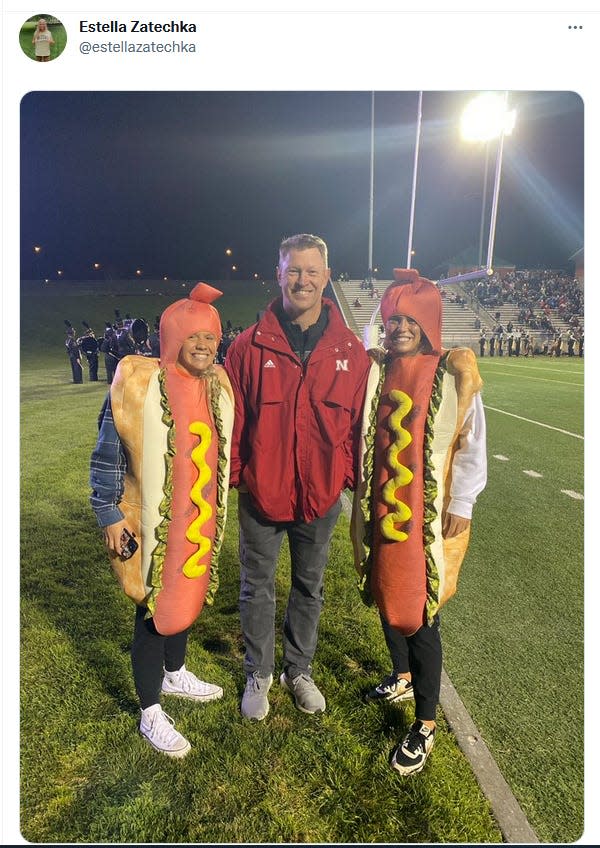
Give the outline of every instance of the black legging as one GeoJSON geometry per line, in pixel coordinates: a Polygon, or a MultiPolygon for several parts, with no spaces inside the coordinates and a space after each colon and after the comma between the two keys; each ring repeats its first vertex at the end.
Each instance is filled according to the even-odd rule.
{"type": "Polygon", "coordinates": [[[131,655],[134,682],[142,710],[159,702],[164,670],[176,671],[184,664],[186,652],[189,628],[172,636],[163,636],[157,632],[152,618],[146,618],[147,607],[137,606],[131,655]]]}
{"type": "Polygon", "coordinates": [[[439,631],[439,618],[436,614],[431,626],[423,626],[411,636],[405,637],[397,630],[390,626],[380,614],[384,634],[396,674],[410,672],[415,695],[415,714],[417,719],[435,721],[441,683],[442,661],[442,649],[439,631]]]}

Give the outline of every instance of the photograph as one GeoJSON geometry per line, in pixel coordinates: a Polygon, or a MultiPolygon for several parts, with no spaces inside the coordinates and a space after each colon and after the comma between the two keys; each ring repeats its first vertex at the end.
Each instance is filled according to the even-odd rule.
{"type": "MultiPolygon", "coordinates": [[[[42,84],[20,100],[20,297],[19,302],[20,448],[20,830],[29,843],[271,844],[572,843],[584,832],[584,102],[577,90],[43,90],[42,84]]],[[[64,48],[51,16],[35,15],[21,32],[21,46],[34,61],[52,59],[64,48]]]]}
{"type": "Polygon", "coordinates": [[[67,34],[64,26],[60,20],[53,15],[43,14],[37,14],[27,19],[22,25],[19,35],[19,42],[24,53],[31,59],[37,62],[49,62],[61,55],[65,48],[67,41],[67,34]]]}

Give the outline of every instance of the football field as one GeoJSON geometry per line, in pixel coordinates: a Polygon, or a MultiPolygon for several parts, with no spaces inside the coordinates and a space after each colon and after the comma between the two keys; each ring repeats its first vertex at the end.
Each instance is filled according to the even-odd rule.
{"type": "Polygon", "coordinates": [[[475,506],[471,546],[462,571],[459,591],[443,613],[445,667],[530,821],[542,839],[564,839],[576,821],[581,822],[583,796],[583,692],[584,517],[583,360],[574,358],[494,358],[479,359],[487,426],[488,484],[475,506]]]}
{"type": "MultiPolygon", "coordinates": [[[[21,808],[23,836],[32,841],[167,842],[497,842],[502,839],[469,767],[440,716],[441,733],[424,773],[401,782],[386,762],[389,752],[411,720],[411,707],[366,707],[361,694],[390,669],[375,611],[363,606],[356,591],[346,517],[341,516],[332,547],[315,673],[328,698],[328,710],[316,723],[301,715],[274,686],[272,711],[266,722],[250,726],[238,715],[243,678],[239,629],[236,495],[232,493],[215,606],[205,610],[190,635],[190,666],[224,686],[225,698],[201,709],[185,703],[165,706],[194,746],[184,765],[163,761],[136,734],[138,714],[128,657],[133,611],[111,576],[88,500],[88,464],[106,384],[97,383],[71,384],[68,360],[62,349],[62,319],[83,316],[95,327],[112,312],[113,301],[24,300],[21,372],[21,808]]],[[[475,507],[471,542],[456,594],[441,614],[445,669],[541,842],[570,842],[580,837],[583,827],[584,494],[583,359],[479,358],[487,425],[488,482],[475,507]]],[[[227,301],[225,315],[235,323],[251,321],[256,304],[238,319],[234,300],[227,301]]],[[[285,555],[278,579],[278,600],[288,592],[289,569],[285,555]]],[[[150,319],[167,304],[156,300],[145,311],[150,319]]]]}

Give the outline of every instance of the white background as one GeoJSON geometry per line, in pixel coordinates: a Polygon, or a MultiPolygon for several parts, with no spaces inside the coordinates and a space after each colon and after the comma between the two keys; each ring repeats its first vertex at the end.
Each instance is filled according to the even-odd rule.
{"type": "MultiPolygon", "coordinates": [[[[600,19],[596,2],[574,2],[581,11],[544,11],[555,4],[509,2],[500,4],[463,2],[458,11],[444,12],[445,4],[371,3],[368,11],[342,11],[335,2],[261,3],[253,13],[242,3],[221,3],[204,8],[202,2],[180,2],[176,11],[159,2],[125,5],[95,3],[92,11],[72,2],[61,0],[59,7],[45,2],[29,9],[22,3],[5,3],[2,17],[3,105],[2,387],[0,425],[2,433],[2,691],[0,724],[2,729],[0,808],[3,844],[25,844],[19,832],[18,797],[19,588],[18,583],[18,368],[17,363],[19,312],[19,109],[21,97],[31,90],[505,90],[573,90],[582,96],[585,108],[586,180],[586,325],[594,331],[598,278],[598,141],[600,94],[597,84],[600,19]],[[128,20],[132,17],[163,22],[181,18],[196,23],[198,33],[183,37],[196,41],[198,53],[187,56],[120,54],[79,55],[78,40],[95,40],[96,36],[79,34],[79,20],[128,20]],[[19,48],[18,29],[27,18],[39,12],[56,15],[66,27],[69,42],[62,56],[49,63],[33,63],[19,48]]],[[[595,722],[599,673],[594,571],[598,566],[593,534],[598,493],[593,491],[594,433],[590,428],[586,458],[586,800],[584,844],[596,844],[600,836],[598,738],[595,722]]],[[[591,331],[586,336],[586,377],[596,367],[597,345],[591,331]]],[[[586,426],[593,420],[592,395],[597,395],[597,379],[594,375],[587,398],[586,426]]]]}

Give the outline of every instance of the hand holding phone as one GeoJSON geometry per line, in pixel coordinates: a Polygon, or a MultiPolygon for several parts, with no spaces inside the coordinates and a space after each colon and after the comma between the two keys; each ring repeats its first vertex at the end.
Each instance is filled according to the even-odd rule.
{"type": "Polygon", "coordinates": [[[123,559],[129,559],[135,552],[138,548],[138,543],[135,538],[135,534],[130,533],[126,528],[124,528],[121,535],[121,545],[120,554],[123,559]]]}

